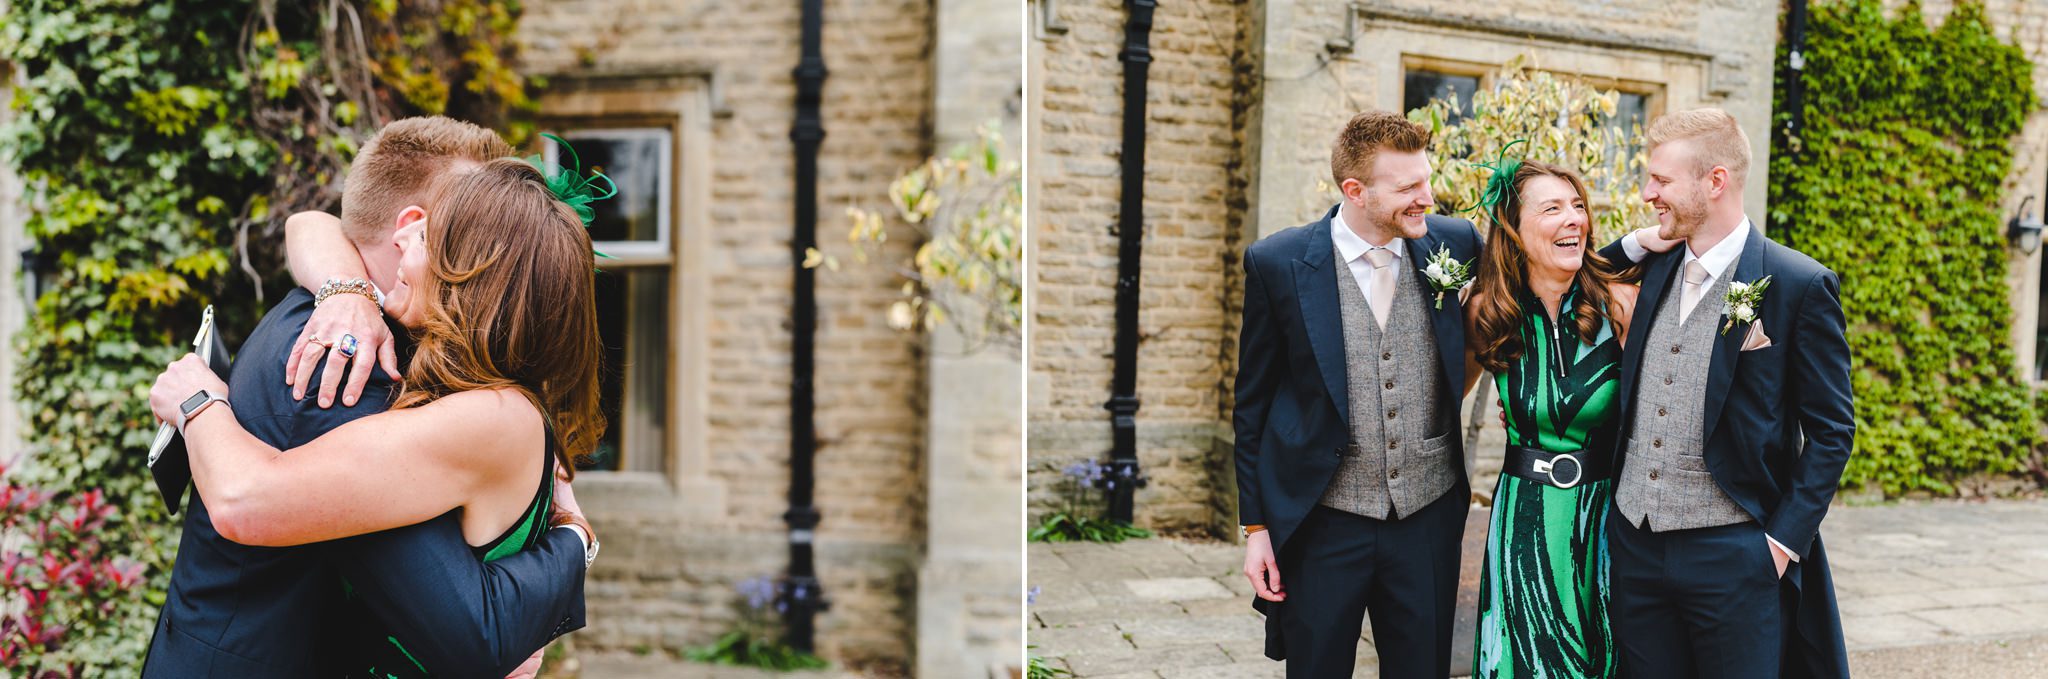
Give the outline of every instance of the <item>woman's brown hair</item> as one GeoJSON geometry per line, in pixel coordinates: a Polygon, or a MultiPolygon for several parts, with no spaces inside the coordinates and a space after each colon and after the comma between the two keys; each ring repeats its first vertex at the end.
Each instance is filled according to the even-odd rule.
{"type": "Polygon", "coordinates": [[[606,425],[599,408],[598,380],[601,349],[594,300],[594,258],[590,238],[574,210],[551,194],[537,168],[518,159],[500,157],[469,173],[448,177],[435,191],[424,236],[427,249],[426,280],[415,283],[417,300],[424,305],[424,323],[412,332],[418,343],[394,408],[417,407],[456,392],[484,389],[509,389],[524,395],[541,412],[560,451],[568,462],[591,454],[606,425]]]}
{"type": "MultiPolygon", "coordinates": [[[[1474,310],[1475,352],[1479,364],[1491,372],[1500,373],[1525,350],[1520,334],[1522,300],[1528,289],[1527,250],[1519,234],[1522,189],[1533,179],[1546,176],[1561,178],[1573,187],[1580,201],[1590,206],[1587,188],[1577,173],[1559,166],[1530,161],[1524,162],[1512,177],[1514,189],[1487,215],[1490,224],[1475,277],[1473,293],[1464,305],[1474,310]]],[[[1576,322],[1570,329],[1582,341],[1590,344],[1598,335],[1602,320],[1612,323],[1617,334],[1623,330],[1612,312],[1614,301],[1608,286],[1622,282],[1623,277],[1614,271],[1613,266],[1590,247],[1593,224],[1589,217],[1582,239],[1582,264],[1574,278],[1580,292],[1572,306],[1576,322]]]]}

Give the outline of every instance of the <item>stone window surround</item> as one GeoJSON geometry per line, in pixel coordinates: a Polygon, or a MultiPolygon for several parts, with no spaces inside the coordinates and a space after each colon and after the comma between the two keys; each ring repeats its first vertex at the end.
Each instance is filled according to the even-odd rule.
{"type": "Polygon", "coordinates": [[[669,301],[668,422],[666,428],[666,472],[584,472],[577,480],[588,506],[632,506],[692,518],[725,518],[728,512],[726,483],[712,475],[708,442],[710,279],[708,259],[711,248],[710,219],[714,122],[732,115],[721,98],[720,79],[714,69],[686,67],[651,70],[578,71],[544,75],[550,86],[538,96],[542,120],[570,127],[585,123],[595,127],[666,127],[673,135],[668,252],[655,258],[669,266],[669,301]]]}

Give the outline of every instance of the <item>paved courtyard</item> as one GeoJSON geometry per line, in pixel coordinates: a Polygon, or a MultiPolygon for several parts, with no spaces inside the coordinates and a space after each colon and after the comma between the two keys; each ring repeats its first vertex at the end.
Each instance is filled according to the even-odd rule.
{"type": "MultiPolygon", "coordinates": [[[[1822,529],[1832,564],[1855,677],[2048,677],[2048,500],[1979,502],[1937,501],[1832,509],[1822,529]]],[[[1243,553],[1238,545],[1157,539],[1119,544],[1031,544],[1028,583],[1041,588],[1031,609],[1028,643],[1055,665],[1089,679],[1191,679],[1283,676],[1281,665],[1262,657],[1263,620],[1249,608],[1251,589],[1240,572],[1243,553]]],[[[1358,677],[1378,676],[1369,629],[1360,643],[1358,677]]],[[[1467,551],[1476,549],[1475,531],[1484,531],[1483,508],[1468,526],[1467,551]]],[[[1468,590],[1478,580],[1467,573],[1468,590]]]]}

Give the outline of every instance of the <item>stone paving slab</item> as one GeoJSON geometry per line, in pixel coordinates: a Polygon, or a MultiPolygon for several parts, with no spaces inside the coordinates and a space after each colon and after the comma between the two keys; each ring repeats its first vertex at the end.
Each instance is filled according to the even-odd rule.
{"type": "MultiPolygon", "coordinates": [[[[1833,508],[1822,527],[1843,612],[1845,635],[1856,676],[2048,676],[2048,578],[2048,499],[1983,502],[1931,501],[1833,508]],[[2033,674],[2000,671],[2005,667],[2031,667],[2033,674]],[[1895,666],[1927,669],[1920,673],[1892,671],[1895,666]]],[[[1243,547],[1234,544],[1153,539],[1116,544],[1032,544],[1029,551],[1030,583],[1043,588],[1031,609],[1029,638],[1038,653],[1082,679],[1253,678],[1282,676],[1283,665],[1263,658],[1263,621],[1250,607],[1251,587],[1240,573],[1243,547]]],[[[1357,677],[1377,677],[1377,661],[1368,630],[1361,640],[1357,677]]]]}

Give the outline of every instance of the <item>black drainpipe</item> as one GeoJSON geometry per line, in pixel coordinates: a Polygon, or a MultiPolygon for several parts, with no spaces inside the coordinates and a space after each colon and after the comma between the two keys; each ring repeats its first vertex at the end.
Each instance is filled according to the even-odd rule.
{"type": "MultiPolygon", "coordinates": [[[[1805,89],[1803,78],[1804,54],[1806,44],[1807,0],[1789,0],[1786,21],[1786,37],[1788,57],[1785,76],[1786,85],[1785,104],[1789,115],[1779,132],[1784,143],[1780,146],[1796,161],[1801,154],[1803,143],[1803,104],[1805,89]]],[[[1798,187],[1793,185],[1783,186],[1781,200],[1796,202],[1798,187]]],[[[1782,225],[1772,224],[1773,229],[1782,225]]]]}
{"type": "Polygon", "coordinates": [[[1110,472],[1104,478],[1109,498],[1108,515],[1114,521],[1133,522],[1135,488],[1144,485],[1135,448],[1135,415],[1141,405],[1135,392],[1137,363],[1140,266],[1144,231],[1143,210],[1144,156],[1146,129],[1147,76],[1150,62],[1149,37],[1156,0],[1127,0],[1126,44],[1119,57],[1124,64],[1124,104],[1121,164],[1121,207],[1116,229],[1120,242],[1116,298],[1116,326],[1112,396],[1105,406],[1112,414],[1113,446],[1110,472]]]}
{"type": "Polygon", "coordinates": [[[791,464],[790,509],[783,515],[789,528],[790,565],[780,593],[784,606],[786,641],[791,646],[807,652],[814,650],[816,613],[829,607],[814,568],[813,538],[821,515],[813,503],[816,439],[814,415],[814,380],[816,317],[814,270],[802,265],[808,251],[816,245],[818,151],[825,136],[820,109],[823,83],[828,73],[822,55],[822,0],[802,1],[802,57],[793,74],[797,84],[797,114],[790,135],[795,145],[795,227],[791,247],[795,279],[792,315],[791,464]]]}

